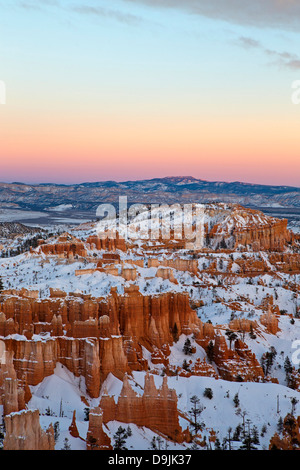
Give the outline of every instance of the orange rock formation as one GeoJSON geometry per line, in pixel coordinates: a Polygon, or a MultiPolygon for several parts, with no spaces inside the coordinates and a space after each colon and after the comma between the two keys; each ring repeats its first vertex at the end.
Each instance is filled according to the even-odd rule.
{"type": "Polygon", "coordinates": [[[285,417],[283,424],[283,431],[281,435],[276,432],[270,441],[269,450],[300,450],[300,433],[299,429],[300,423],[300,417],[296,418],[293,415],[289,414],[285,417]]]}
{"type": "Polygon", "coordinates": [[[182,441],[182,430],[179,424],[179,420],[177,406],[177,396],[175,390],[169,390],[167,383],[167,378],[164,376],[162,389],[157,389],[152,375],[147,374],[145,377],[144,392],[142,396],[137,395],[131,387],[127,376],[124,377],[123,388],[116,404],[114,398],[104,394],[101,399],[100,403],[100,407],[103,411],[103,423],[115,420],[125,423],[133,423],[139,426],[144,426],[156,432],[162,433],[167,437],[178,442],[182,441]]]}
{"type": "Polygon", "coordinates": [[[87,450],[111,450],[112,448],[110,439],[103,429],[103,415],[102,411],[99,407],[94,409],[90,410],[89,415],[89,427],[86,440],[87,446],[87,450]]]}
{"type": "Polygon", "coordinates": [[[255,356],[250,350],[244,342],[239,339],[235,339],[234,350],[228,348],[225,338],[221,334],[217,334],[215,339],[214,356],[214,360],[218,368],[219,374],[224,380],[235,381],[262,381],[264,377],[264,373],[262,368],[255,356]]]}
{"type": "Polygon", "coordinates": [[[18,413],[13,413],[5,417],[5,423],[6,433],[3,445],[5,450],[54,450],[55,446],[54,435],[54,431],[51,424],[47,431],[42,431],[39,420],[39,410],[30,411],[32,410],[29,410],[18,413]]]}

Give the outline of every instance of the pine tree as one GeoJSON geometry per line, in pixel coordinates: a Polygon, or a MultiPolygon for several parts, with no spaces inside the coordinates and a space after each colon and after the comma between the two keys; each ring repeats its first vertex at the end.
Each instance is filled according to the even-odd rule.
{"type": "Polygon", "coordinates": [[[288,433],[291,435],[293,431],[296,427],[296,421],[294,417],[290,414],[288,414],[285,419],[284,421],[284,425],[288,433]]]}
{"type": "Polygon", "coordinates": [[[293,367],[290,360],[288,356],[287,356],[284,363],[284,368],[286,376],[286,382],[288,387],[293,388],[294,388],[294,382],[292,377],[291,376],[291,375],[293,371],[293,367]]]}
{"type": "Polygon", "coordinates": [[[199,418],[204,408],[200,403],[200,399],[196,396],[195,395],[189,400],[192,404],[191,411],[190,409],[189,413],[192,417],[192,426],[194,429],[195,435],[201,429],[201,425],[199,422],[199,418]]]}
{"type": "Polygon", "coordinates": [[[259,444],[259,435],[258,430],[256,426],[253,426],[252,431],[252,440],[253,444],[259,444]]]}
{"type": "Polygon", "coordinates": [[[3,442],[5,437],[4,433],[5,429],[4,428],[4,424],[0,425],[0,450],[3,450],[3,442]]]}
{"type": "Polygon", "coordinates": [[[205,237],[206,245],[206,247],[210,247],[210,237],[208,232],[205,237]]]}
{"type": "Polygon", "coordinates": [[[257,450],[253,443],[252,437],[247,433],[247,434],[242,443],[242,447],[241,445],[240,450],[246,450],[248,451],[257,450]]]}
{"type": "Polygon", "coordinates": [[[245,432],[245,434],[244,438],[242,442],[242,447],[241,445],[240,450],[246,450],[248,451],[257,450],[257,446],[256,448],[254,444],[259,444],[259,442],[257,430],[255,427],[251,430],[250,425],[250,420],[247,420],[248,424],[248,431],[245,432]]]}
{"type": "Polygon", "coordinates": [[[61,398],[60,404],[60,408],[59,417],[63,417],[64,415],[62,404],[62,400],[61,398]]]}
{"type": "Polygon", "coordinates": [[[161,450],[162,448],[163,441],[161,437],[159,435],[156,439],[158,450],[161,450]]]}
{"type": "Polygon", "coordinates": [[[85,409],[84,407],[84,412],[85,416],[84,417],[84,421],[89,421],[89,414],[90,410],[87,406],[85,409]]]}
{"type": "Polygon", "coordinates": [[[240,401],[238,395],[238,393],[236,393],[233,400],[234,404],[236,408],[240,405],[240,401]]]}
{"type": "Polygon", "coordinates": [[[204,397],[211,399],[213,398],[213,392],[211,388],[205,388],[204,393],[203,392],[204,397]]]}
{"type": "Polygon", "coordinates": [[[157,450],[156,439],[154,435],[153,437],[150,444],[150,450],[157,450]]]}
{"type": "Polygon", "coordinates": [[[221,450],[225,451],[228,450],[228,442],[226,437],[224,438],[223,439],[221,449],[221,450]]]}
{"type": "Polygon", "coordinates": [[[232,440],[235,441],[239,441],[241,436],[241,433],[243,429],[241,425],[239,424],[236,428],[234,432],[232,440]]]}
{"type": "Polygon", "coordinates": [[[274,361],[275,358],[277,354],[276,349],[272,346],[269,351],[262,355],[261,364],[263,368],[265,375],[268,375],[273,365],[274,361]]]}
{"type": "Polygon", "coordinates": [[[292,398],[291,399],[292,408],[291,410],[291,414],[294,415],[296,407],[296,403],[297,404],[299,400],[294,397],[292,398]]]}
{"type": "Polygon", "coordinates": [[[265,433],[266,435],[267,430],[267,426],[265,425],[263,425],[261,432],[261,437],[264,437],[265,433]]]}
{"type": "MultiPolygon", "coordinates": [[[[160,450],[162,449],[163,441],[161,437],[159,436],[157,437],[153,436],[153,437],[150,444],[150,450],[160,450]]],[[[168,448],[168,444],[166,440],[165,442],[165,450],[169,449],[168,448]]]]}
{"type": "Polygon", "coordinates": [[[233,428],[229,427],[227,433],[226,441],[228,444],[229,449],[231,452],[232,448],[231,450],[232,434],[232,429],[233,428]]]}
{"type": "Polygon", "coordinates": [[[206,350],[207,356],[209,363],[212,363],[214,360],[214,345],[213,341],[210,341],[208,345],[206,350]]]}
{"type": "Polygon", "coordinates": [[[0,292],[2,292],[4,288],[2,279],[0,276],[0,292]]]}
{"type": "Polygon", "coordinates": [[[117,431],[114,435],[113,437],[115,441],[114,446],[114,450],[127,450],[127,448],[125,447],[127,435],[126,430],[120,426],[119,427],[117,431]]]}
{"type": "Polygon", "coordinates": [[[184,344],[183,351],[185,355],[192,355],[192,347],[191,342],[189,338],[187,338],[184,344]]]}
{"type": "Polygon", "coordinates": [[[64,447],[60,450],[71,450],[71,449],[68,438],[65,438],[64,441],[64,447]]]}
{"type": "Polygon", "coordinates": [[[237,339],[237,334],[230,330],[227,330],[226,333],[225,333],[229,341],[230,345],[230,350],[231,348],[232,342],[236,340],[234,339],[237,339]]]}
{"type": "Polygon", "coordinates": [[[59,427],[59,423],[58,421],[54,423],[54,437],[56,443],[58,439],[60,434],[59,427]]]}
{"type": "Polygon", "coordinates": [[[220,442],[221,441],[217,438],[216,437],[214,450],[222,450],[220,442]]]}
{"type": "Polygon", "coordinates": [[[284,363],[284,369],[286,374],[290,374],[292,371],[293,370],[291,362],[288,356],[287,356],[284,363]]]}
{"type": "Polygon", "coordinates": [[[283,420],[281,416],[280,417],[277,424],[277,429],[278,433],[282,434],[280,433],[282,433],[284,428],[283,424],[283,420]]]}

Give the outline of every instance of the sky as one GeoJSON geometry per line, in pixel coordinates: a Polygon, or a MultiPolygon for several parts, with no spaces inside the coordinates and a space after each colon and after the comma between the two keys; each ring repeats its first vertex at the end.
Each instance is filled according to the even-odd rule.
{"type": "Polygon", "coordinates": [[[189,176],[212,181],[241,181],[253,183],[300,186],[300,105],[292,101],[295,85],[300,79],[300,0],[160,0],[0,0],[0,83],[5,84],[6,104],[0,104],[0,181],[76,183],[109,180],[123,181],[170,176],[189,176]]]}

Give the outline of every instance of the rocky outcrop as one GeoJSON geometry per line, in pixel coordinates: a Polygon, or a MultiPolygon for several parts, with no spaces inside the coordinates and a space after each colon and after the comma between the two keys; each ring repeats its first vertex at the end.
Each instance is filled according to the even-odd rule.
{"type": "Polygon", "coordinates": [[[296,418],[291,414],[288,414],[285,418],[283,422],[283,429],[281,433],[276,432],[272,438],[271,438],[269,446],[269,450],[300,450],[300,429],[299,431],[300,423],[300,417],[296,418]]]}
{"type": "Polygon", "coordinates": [[[150,258],[148,261],[148,267],[159,267],[159,266],[171,268],[181,271],[187,271],[193,274],[197,274],[198,268],[198,263],[196,259],[185,259],[179,258],[164,260],[165,259],[150,258]]]}
{"type": "Polygon", "coordinates": [[[88,237],[87,242],[91,249],[103,250],[108,251],[113,251],[113,252],[117,250],[126,251],[126,243],[124,239],[119,237],[118,231],[115,238],[112,237],[102,238],[95,235],[88,237]]]}
{"type": "Polygon", "coordinates": [[[100,339],[99,349],[100,361],[100,372],[101,384],[104,381],[109,373],[113,373],[118,378],[122,379],[125,373],[130,371],[130,370],[126,353],[126,349],[123,344],[123,338],[120,336],[112,336],[114,337],[100,339]]]}
{"type": "Polygon", "coordinates": [[[169,293],[152,296],[143,296],[135,285],[125,289],[125,294],[120,296],[114,288],[107,299],[79,295],[67,295],[59,290],[51,290],[49,298],[41,300],[33,296],[18,296],[16,292],[7,292],[0,296],[0,304],[2,311],[0,315],[0,333],[4,338],[7,350],[12,352],[15,371],[20,381],[26,374],[27,385],[36,385],[53,373],[57,362],[61,363],[77,376],[85,376],[88,393],[93,397],[98,397],[101,384],[110,372],[121,378],[131,370],[147,370],[148,364],[143,355],[142,347],[146,348],[152,353],[155,348],[162,348],[173,343],[175,329],[177,337],[181,334],[194,334],[199,344],[204,345],[215,335],[213,325],[202,323],[190,306],[188,294],[169,293]],[[45,339],[33,339],[33,334],[38,335],[49,332],[51,336],[45,339]],[[8,337],[16,332],[24,337],[8,337]]]}
{"type": "Polygon", "coordinates": [[[10,414],[10,413],[19,411],[19,405],[23,406],[25,391],[18,388],[18,382],[16,372],[14,368],[13,361],[13,356],[12,352],[5,351],[5,359],[0,364],[0,403],[3,407],[3,412],[4,416],[10,414]]]}
{"type": "Polygon", "coordinates": [[[146,427],[156,432],[162,433],[168,438],[178,442],[182,441],[182,430],[179,424],[179,419],[177,407],[177,396],[175,390],[168,389],[167,378],[164,376],[162,388],[157,389],[154,382],[154,376],[147,374],[145,377],[144,392],[142,396],[138,395],[130,386],[127,375],[124,377],[123,388],[116,404],[114,398],[104,393],[100,402],[100,407],[103,411],[103,423],[115,420],[125,423],[132,423],[137,425],[146,427]]]}
{"type": "Polygon", "coordinates": [[[137,277],[137,272],[136,268],[127,268],[123,267],[121,271],[121,276],[127,281],[135,281],[137,277]]]}
{"type": "Polygon", "coordinates": [[[237,338],[234,343],[234,349],[228,348],[225,337],[218,333],[217,333],[215,338],[214,353],[214,361],[217,365],[218,371],[222,379],[232,381],[262,381],[264,377],[264,373],[262,368],[255,356],[244,342],[237,338]]]}
{"type": "Polygon", "coordinates": [[[107,434],[103,431],[103,414],[101,409],[98,407],[93,409],[89,413],[89,426],[87,435],[86,440],[86,446],[87,450],[112,450],[111,441],[107,434]]]}
{"type": "Polygon", "coordinates": [[[283,251],[289,241],[290,243],[292,239],[291,231],[290,233],[287,227],[288,220],[271,219],[269,223],[253,226],[247,226],[242,229],[238,229],[234,230],[235,244],[236,249],[239,245],[246,246],[250,246],[255,251],[267,250],[274,251],[283,251]]]}
{"type": "Polygon", "coordinates": [[[207,229],[207,236],[210,241],[210,245],[214,245],[217,249],[228,248],[232,250],[242,247],[256,251],[264,250],[277,251],[283,251],[286,246],[293,240],[293,235],[287,228],[288,221],[284,219],[277,219],[266,215],[259,211],[246,208],[239,205],[226,206],[221,204],[213,208],[208,207],[206,212],[210,214],[210,225],[207,229]],[[220,221],[214,223],[215,218],[220,221]]]}
{"type": "Polygon", "coordinates": [[[125,289],[125,295],[117,294],[116,289],[112,289],[111,295],[106,299],[87,296],[64,295],[52,290],[50,299],[25,298],[14,295],[6,295],[0,296],[0,307],[2,311],[0,318],[0,327],[2,335],[17,333],[22,335],[26,332],[34,334],[49,332],[57,333],[57,327],[60,333],[65,329],[69,337],[100,337],[100,329],[101,319],[105,314],[109,319],[109,331],[111,335],[121,334],[137,338],[148,338],[158,346],[171,341],[170,331],[176,324],[179,334],[184,333],[189,334],[199,330],[201,323],[190,306],[188,295],[183,293],[169,293],[158,295],[143,296],[135,285],[125,289]]]}
{"type": "Polygon", "coordinates": [[[55,447],[54,432],[52,425],[46,431],[42,430],[39,420],[39,410],[30,411],[32,410],[28,410],[17,413],[13,413],[5,417],[5,424],[6,432],[4,442],[4,450],[41,450],[43,451],[54,450],[55,447]]]}
{"type": "Polygon", "coordinates": [[[198,357],[193,364],[192,360],[186,360],[185,367],[178,367],[174,370],[175,369],[171,367],[170,372],[167,368],[166,374],[172,375],[172,372],[181,377],[188,377],[195,376],[210,377],[218,379],[219,377],[213,366],[206,361],[206,359],[202,360],[198,357]]]}
{"type": "MultiPolygon", "coordinates": [[[[237,380],[237,376],[246,380],[259,380],[263,375],[255,356],[242,344],[236,341],[235,350],[229,350],[224,337],[216,336],[214,326],[210,323],[203,324],[191,307],[188,294],[170,292],[158,295],[142,295],[136,286],[129,286],[121,296],[114,287],[106,299],[76,294],[68,295],[58,290],[51,290],[50,298],[42,300],[24,293],[18,297],[17,292],[5,293],[0,296],[0,332],[3,336],[7,351],[13,353],[13,364],[17,380],[21,381],[26,377],[27,386],[36,385],[53,373],[58,362],[66,366],[76,377],[81,376],[85,378],[87,391],[91,397],[95,398],[99,396],[101,385],[109,373],[113,373],[117,378],[123,379],[125,373],[134,370],[148,370],[148,363],[143,354],[144,347],[152,354],[152,364],[164,364],[167,374],[177,373],[181,375],[192,374],[196,375],[215,376],[215,372],[210,364],[200,361],[186,370],[175,370],[169,365],[167,349],[181,334],[194,335],[195,341],[205,349],[212,339],[215,343],[215,360],[220,376],[228,380],[237,380]],[[51,333],[46,339],[33,338],[33,334],[51,333]],[[23,335],[15,338],[7,335],[8,332],[23,335]]],[[[253,326],[248,320],[237,319],[232,322],[233,330],[249,332],[253,326]]],[[[260,318],[270,331],[276,332],[276,317],[260,318]]],[[[15,397],[15,390],[11,390],[10,395],[15,397]]],[[[19,403],[24,403],[24,399],[19,398],[19,403]]],[[[13,411],[19,410],[13,405],[13,411]]]]}
{"type": "MultiPolygon", "coordinates": [[[[5,381],[2,377],[10,377],[9,385],[12,389],[10,393],[6,392],[7,397],[11,395],[15,397],[11,402],[16,403],[17,380],[23,380],[26,376],[26,384],[31,385],[37,385],[46,377],[53,374],[56,366],[58,362],[64,365],[77,377],[82,376],[85,378],[87,390],[91,397],[95,398],[99,396],[100,388],[101,384],[110,372],[122,379],[124,373],[130,371],[121,336],[114,336],[112,337],[98,339],[94,338],[81,339],[61,337],[53,338],[42,341],[10,338],[5,341],[8,357],[11,357],[11,367],[7,364],[0,368],[0,387],[4,387],[5,381]]],[[[12,411],[19,411],[15,405],[12,405],[12,411]]]]}
{"type": "Polygon", "coordinates": [[[274,335],[279,331],[279,321],[276,315],[272,313],[271,309],[269,308],[268,312],[260,316],[260,321],[263,326],[265,326],[266,330],[270,333],[274,335]]]}
{"type": "Polygon", "coordinates": [[[174,276],[174,273],[172,269],[170,268],[158,268],[156,275],[157,277],[161,277],[162,279],[167,280],[176,284],[178,284],[178,282],[174,276]]]}
{"type": "Polygon", "coordinates": [[[36,385],[42,381],[47,376],[51,375],[54,371],[58,354],[57,341],[53,340],[43,342],[41,341],[36,341],[16,339],[10,339],[5,342],[7,350],[13,354],[13,361],[15,370],[18,378],[21,379],[26,374],[27,381],[29,385],[36,385]]]}
{"type": "Polygon", "coordinates": [[[249,333],[254,330],[257,329],[257,323],[253,321],[243,318],[236,318],[229,323],[229,329],[232,331],[236,331],[245,333],[249,333]]]}
{"type": "Polygon", "coordinates": [[[82,257],[86,257],[87,251],[84,243],[67,233],[62,235],[56,240],[52,243],[46,243],[41,241],[39,248],[40,251],[46,255],[56,255],[61,258],[73,259],[75,256],[82,257]]]}
{"type": "Polygon", "coordinates": [[[269,261],[272,265],[276,267],[278,271],[287,273],[291,274],[300,272],[300,254],[298,253],[280,253],[276,252],[278,253],[270,253],[269,256],[269,261]]]}
{"type": "Polygon", "coordinates": [[[72,437],[77,438],[79,437],[79,434],[76,422],[76,410],[74,410],[71,424],[69,428],[69,432],[72,437]]]}
{"type": "Polygon", "coordinates": [[[202,325],[195,312],[191,308],[189,302],[189,298],[187,294],[178,294],[170,293],[154,296],[143,296],[135,286],[125,289],[125,296],[119,296],[113,289],[111,297],[108,298],[106,303],[101,306],[102,313],[110,317],[111,330],[111,334],[120,334],[126,338],[131,338],[135,341],[147,346],[152,345],[160,347],[164,344],[173,342],[172,331],[176,325],[179,335],[182,333],[186,334],[199,333],[202,325]]]}

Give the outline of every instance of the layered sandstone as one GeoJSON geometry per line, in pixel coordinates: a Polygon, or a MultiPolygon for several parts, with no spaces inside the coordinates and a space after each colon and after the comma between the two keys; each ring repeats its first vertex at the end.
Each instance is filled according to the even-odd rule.
{"type": "Polygon", "coordinates": [[[208,209],[212,222],[218,212],[219,214],[220,222],[213,224],[207,230],[207,235],[210,240],[218,240],[231,249],[235,250],[240,247],[249,248],[255,251],[265,250],[276,251],[283,251],[286,246],[293,240],[293,235],[287,228],[288,221],[284,219],[278,219],[267,216],[261,212],[236,205],[231,206],[226,209],[223,205],[219,205],[219,207],[214,209],[208,209]]]}
{"type": "Polygon", "coordinates": [[[255,251],[267,250],[274,251],[283,251],[288,242],[292,241],[292,236],[287,227],[288,220],[272,219],[269,224],[263,224],[260,226],[250,226],[234,231],[235,241],[235,249],[240,245],[245,246],[249,246],[255,251]]]}
{"type": "Polygon", "coordinates": [[[13,360],[13,354],[9,351],[5,351],[5,360],[3,357],[0,366],[0,403],[3,407],[3,412],[4,416],[10,414],[10,413],[19,411],[19,404],[23,408],[25,397],[25,391],[19,389],[17,375],[14,367],[13,360]]]}
{"type": "Polygon", "coordinates": [[[277,317],[274,315],[268,312],[268,313],[261,315],[260,320],[261,324],[265,326],[266,330],[270,333],[274,335],[279,331],[279,325],[278,327],[279,322],[277,317]]]}
{"type": "Polygon", "coordinates": [[[277,433],[271,438],[269,446],[269,450],[300,450],[300,417],[296,418],[291,414],[288,414],[285,418],[283,424],[283,430],[281,434],[277,433]]]}
{"type": "MultiPolygon", "coordinates": [[[[57,363],[65,365],[76,377],[81,376],[85,378],[87,390],[91,397],[98,397],[100,390],[100,373],[106,378],[107,372],[107,368],[102,369],[101,364],[99,340],[93,339],[88,340],[84,339],[70,339],[62,337],[50,339],[46,341],[35,341],[15,339],[8,339],[5,343],[8,351],[14,354],[14,368],[18,379],[21,380],[26,373],[26,381],[28,385],[38,385],[44,378],[53,374],[57,363]]],[[[107,339],[108,343],[115,340],[107,339]]],[[[109,370],[109,372],[114,372],[114,370],[109,370]]],[[[120,358],[118,364],[121,360],[120,358]]]]}
{"type": "Polygon", "coordinates": [[[160,347],[166,343],[173,343],[172,332],[176,324],[179,336],[182,333],[186,334],[197,333],[200,331],[202,324],[198,318],[195,311],[192,310],[189,303],[189,298],[187,294],[178,294],[170,293],[154,296],[143,296],[139,291],[137,287],[133,286],[125,290],[125,296],[119,296],[114,290],[103,306],[102,313],[108,315],[110,319],[112,329],[111,334],[118,334],[118,330],[125,338],[130,337],[135,341],[147,345],[151,344],[160,347]]]}
{"type": "Polygon", "coordinates": [[[257,329],[257,323],[253,321],[243,318],[236,318],[229,323],[229,329],[232,331],[236,331],[245,333],[249,333],[257,329]]]}
{"type": "Polygon", "coordinates": [[[178,282],[174,276],[174,273],[172,269],[168,268],[158,268],[156,275],[157,277],[161,277],[162,279],[167,280],[176,284],[178,284],[178,282]]]}
{"type": "Polygon", "coordinates": [[[178,442],[182,441],[182,430],[179,424],[179,419],[177,405],[177,396],[175,390],[168,389],[167,378],[164,376],[162,388],[157,389],[152,375],[146,374],[145,379],[144,392],[142,396],[138,395],[130,386],[127,375],[124,377],[123,388],[116,404],[113,397],[103,394],[100,403],[100,407],[103,411],[103,423],[115,420],[125,423],[132,423],[138,426],[144,426],[156,432],[162,433],[168,438],[178,442]]]}
{"type": "Polygon", "coordinates": [[[148,267],[157,267],[161,266],[163,267],[172,268],[181,271],[187,271],[193,274],[197,274],[198,268],[198,264],[196,259],[187,259],[177,258],[173,259],[169,259],[167,260],[154,258],[150,258],[148,261],[148,267]]]}
{"type": "Polygon", "coordinates": [[[84,243],[67,233],[60,236],[55,242],[51,243],[46,243],[42,241],[39,246],[39,250],[46,255],[55,255],[59,257],[64,258],[72,259],[77,256],[80,257],[86,257],[87,251],[84,243]]]}
{"type": "Polygon", "coordinates": [[[77,376],[82,375],[86,380],[88,393],[94,397],[99,396],[100,386],[110,372],[121,378],[129,370],[147,370],[148,365],[143,356],[142,345],[152,352],[156,348],[161,349],[173,343],[175,329],[178,334],[194,334],[199,344],[204,345],[214,336],[214,327],[210,324],[202,324],[190,306],[188,294],[169,293],[153,296],[143,296],[136,287],[125,288],[125,295],[119,295],[113,288],[110,296],[105,299],[73,294],[68,296],[62,291],[52,289],[48,299],[38,299],[34,296],[18,296],[16,292],[7,292],[0,296],[0,304],[2,311],[0,318],[0,333],[4,338],[15,333],[25,336],[26,339],[12,337],[5,339],[6,348],[14,354],[13,363],[19,381],[25,374],[28,385],[36,385],[54,372],[57,362],[61,363],[77,376]],[[31,337],[50,332],[50,337],[38,340],[31,337]]]}
{"type": "Polygon", "coordinates": [[[86,440],[86,446],[87,450],[112,450],[111,441],[107,434],[103,431],[103,411],[98,407],[93,409],[89,413],[89,426],[87,435],[86,440]]]}
{"type": "Polygon", "coordinates": [[[264,378],[264,373],[262,368],[255,356],[244,342],[237,338],[234,343],[234,349],[229,349],[224,337],[220,333],[216,334],[214,349],[214,361],[216,364],[220,375],[224,380],[235,381],[262,381],[264,378]]]}
{"type": "Polygon", "coordinates": [[[43,451],[54,450],[55,446],[54,435],[54,431],[52,425],[45,431],[41,428],[39,420],[39,411],[37,410],[32,411],[28,410],[17,413],[13,413],[5,417],[5,424],[6,432],[4,442],[4,450],[41,450],[43,451]]]}
{"type": "Polygon", "coordinates": [[[113,252],[117,250],[126,251],[126,243],[124,239],[119,237],[119,235],[117,231],[115,239],[114,237],[110,237],[102,238],[95,235],[90,236],[87,240],[87,244],[89,245],[91,249],[103,250],[108,251],[113,251],[113,252]]]}

